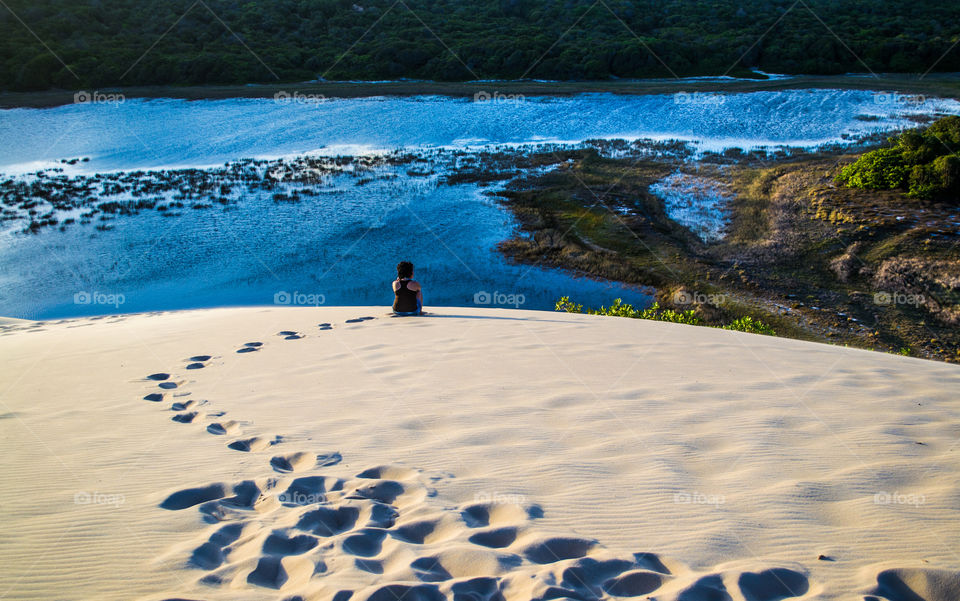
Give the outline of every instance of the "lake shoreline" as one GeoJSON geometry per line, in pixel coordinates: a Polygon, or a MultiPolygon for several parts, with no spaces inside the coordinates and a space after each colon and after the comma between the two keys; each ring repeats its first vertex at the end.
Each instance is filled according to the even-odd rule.
{"type": "Polygon", "coordinates": [[[955,292],[938,283],[939,272],[950,273],[960,266],[953,252],[957,241],[956,210],[934,202],[904,202],[901,192],[848,189],[833,184],[837,171],[860,156],[853,150],[771,159],[744,157],[732,163],[720,157],[680,167],[678,173],[698,173],[733,192],[726,206],[729,221],[723,239],[706,241],[667,215],[663,200],[649,190],[670,171],[670,165],[660,161],[607,158],[587,150],[555,171],[533,178],[518,178],[497,195],[522,225],[515,236],[499,244],[502,254],[518,263],[585,272],[608,280],[656,288],[659,307],[682,312],[689,311],[706,325],[721,326],[745,316],[771,326],[778,336],[901,354],[947,362],[960,361],[960,333],[949,318],[936,318],[937,304],[903,302],[895,299],[930,299],[950,309],[955,292]]]}
{"type": "MultiPolygon", "coordinates": [[[[955,74],[932,74],[922,77],[895,74],[869,75],[814,76],[799,75],[764,79],[737,79],[699,78],[565,82],[543,81],[483,81],[461,82],[409,81],[370,82],[306,82],[282,84],[255,84],[224,86],[149,86],[84,90],[89,93],[122,95],[124,99],[149,99],[170,98],[190,100],[211,100],[241,98],[275,98],[277,94],[302,95],[311,98],[359,98],[385,96],[444,96],[496,100],[499,95],[507,98],[521,96],[566,96],[595,93],[607,93],[629,95],[671,94],[683,92],[718,93],[735,93],[800,89],[833,89],[872,90],[960,99],[960,78],[955,74]]],[[[34,92],[0,92],[0,109],[23,108],[49,108],[75,103],[78,90],[47,90],[34,92]]]]}

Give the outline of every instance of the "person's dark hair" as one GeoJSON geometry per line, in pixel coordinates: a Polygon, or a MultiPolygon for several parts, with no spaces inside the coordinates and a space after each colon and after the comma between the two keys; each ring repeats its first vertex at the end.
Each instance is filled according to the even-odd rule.
{"type": "Polygon", "coordinates": [[[414,267],[412,263],[407,261],[403,261],[397,264],[397,271],[399,279],[410,278],[412,277],[414,267]]]}

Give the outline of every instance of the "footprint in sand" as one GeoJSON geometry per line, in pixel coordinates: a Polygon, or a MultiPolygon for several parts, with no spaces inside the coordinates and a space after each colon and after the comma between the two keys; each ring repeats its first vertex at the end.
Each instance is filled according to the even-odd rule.
{"type": "Polygon", "coordinates": [[[286,473],[297,472],[317,467],[323,467],[335,465],[342,461],[342,457],[339,453],[321,454],[320,455],[306,452],[298,452],[289,454],[275,456],[271,458],[270,463],[274,470],[281,473],[286,473]]]}
{"type": "Polygon", "coordinates": [[[537,564],[547,564],[568,559],[575,559],[584,557],[599,543],[591,540],[572,537],[551,537],[535,542],[520,551],[530,561],[537,564]]]}
{"type": "Polygon", "coordinates": [[[222,498],[227,495],[227,486],[221,483],[215,483],[206,486],[186,489],[172,493],[160,504],[160,508],[171,510],[182,510],[209,501],[222,498]]]}
{"type": "Polygon", "coordinates": [[[300,534],[292,536],[287,535],[284,531],[278,530],[273,533],[264,541],[262,549],[265,554],[285,556],[290,555],[301,555],[315,548],[319,543],[318,538],[308,535],[300,534]]]}
{"type": "Polygon", "coordinates": [[[285,505],[293,507],[324,503],[328,500],[327,493],[336,493],[343,490],[344,480],[329,476],[303,476],[292,481],[285,492],[279,495],[278,500],[285,505]]]}
{"type": "Polygon", "coordinates": [[[201,369],[206,367],[206,363],[213,357],[209,355],[195,355],[186,360],[190,363],[185,368],[189,370],[201,369]]]}
{"type": "Polygon", "coordinates": [[[231,420],[231,421],[216,422],[208,425],[207,427],[207,431],[212,434],[217,435],[237,434],[241,430],[239,422],[231,420]]]}
{"type": "Polygon", "coordinates": [[[381,550],[383,542],[387,535],[386,530],[369,528],[370,529],[362,529],[355,533],[345,538],[342,543],[342,547],[345,552],[351,555],[362,557],[373,557],[379,554],[381,550]]]}
{"type": "MultiPolygon", "coordinates": [[[[811,587],[805,573],[780,567],[736,574],[695,574],[678,590],[674,565],[649,552],[620,554],[604,549],[597,541],[581,537],[534,533],[533,520],[544,513],[536,506],[486,502],[443,508],[428,504],[423,473],[402,466],[374,466],[353,476],[307,475],[295,478],[267,477],[232,484],[215,483],[174,492],[159,505],[166,510],[197,508],[206,523],[221,525],[199,537],[187,563],[208,572],[199,582],[231,589],[254,587],[288,591],[287,601],[303,598],[292,594],[318,576],[329,586],[330,601],[465,601],[496,601],[505,599],[601,601],[610,598],[646,598],[671,586],[669,598],[679,601],[778,601],[804,596],[811,587]],[[370,574],[379,575],[372,585],[354,590],[348,583],[369,580],[370,574]],[[391,582],[388,573],[407,573],[402,582],[391,582]]],[[[907,583],[930,601],[955,601],[948,584],[956,581],[960,574],[946,571],[888,570],[877,576],[876,600],[906,601],[907,583]]],[[[324,462],[323,458],[339,461],[339,454],[320,456],[303,452],[275,456],[271,462],[278,471],[308,469],[324,462]]],[[[265,445],[267,440],[257,437],[243,442],[265,445]]]]}
{"type": "Polygon", "coordinates": [[[279,443],[278,438],[272,441],[264,437],[255,436],[247,439],[239,439],[231,442],[227,445],[229,449],[245,452],[257,452],[279,443]]]}
{"type": "Polygon", "coordinates": [[[298,332],[294,331],[280,331],[277,335],[282,337],[286,340],[295,340],[299,339],[304,338],[304,335],[298,332]]]}
{"type": "Polygon", "coordinates": [[[183,382],[182,380],[177,382],[172,381],[168,381],[160,382],[158,385],[159,388],[167,390],[177,389],[183,382]]]}
{"type": "Polygon", "coordinates": [[[209,537],[208,541],[193,551],[189,563],[194,566],[207,570],[213,570],[223,564],[229,551],[227,547],[238,540],[243,533],[244,524],[238,523],[232,523],[223,526],[209,537]]]}
{"type": "Polygon", "coordinates": [[[345,506],[333,508],[324,506],[320,506],[302,515],[296,525],[297,529],[307,532],[311,532],[319,536],[330,537],[353,530],[360,517],[360,509],[352,506],[345,506]]]}
{"type": "Polygon", "coordinates": [[[167,394],[163,393],[151,393],[144,396],[143,399],[152,402],[163,402],[167,394]]]}
{"type": "Polygon", "coordinates": [[[342,461],[342,455],[338,452],[332,452],[334,453],[322,454],[317,454],[317,460],[316,467],[325,467],[337,465],[342,461]]]}
{"type": "Polygon", "coordinates": [[[505,503],[475,503],[465,506],[461,511],[461,517],[469,528],[481,528],[503,526],[522,523],[530,519],[542,517],[542,513],[538,506],[534,505],[525,508],[515,504],[505,503]]]}
{"type": "Polygon", "coordinates": [[[202,503],[198,509],[205,516],[204,520],[211,523],[240,521],[258,514],[268,514],[278,508],[280,504],[275,494],[271,493],[276,484],[276,480],[246,480],[233,486],[234,496],[221,498],[202,503]]]}
{"type": "Polygon", "coordinates": [[[188,401],[176,402],[171,405],[171,410],[179,412],[187,411],[204,403],[196,400],[186,400],[188,401]]]}
{"type": "Polygon", "coordinates": [[[365,321],[377,319],[375,317],[369,316],[365,316],[363,317],[355,318],[346,320],[345,324],[346,323],[360,323],[365,321]]]}
{"type": "Polygon", "coordinates": [[[255,570],[248,575],[247,582],[257,586],[279,590],[288,588],[305,583],[315,571],[315,565],[308,560],[300,557],[280,557],[267,555],[261,558],[255,570]]]}
{"type": "Polygon", "coordinates": [[[517,527],[509,527],[494,528],[494,529],[480,531],[475,533],[469,537],[468,541],[474,544],[490,548],[502,548],[510,546],[516,540],[519,530],[517,527]]]}
{"type": "Polygon", "coordinates": [[[155,373],[147,376],[146,379],[156,381],[161,381],[168,380],[171,374],[165,373],[155,373]]]}
{"type": "Polygon", "coordinates": [[[906,568],[894,568],[884,570],[877,574],[877,587],[871,591],[872,595],[864,597],[864,601],[953,601],[960,598],[960,571],[944,569],[906,568]]]}
{"type": "Polygon", "coordinates": [[[172,417],[171,420],[180,423],[192,423],[196,421],[202,417],[201,413],[196,411],[191,411],[193,412],[180,413],[172,417]]]}
{"type": "Polygon", "coordinates": [[[236,352],[241,354],[245,353],[256,352],[260,350],[263,344],[262,342],[246,342],[244,346],[236,351],[236,352]]]}
{"type": "Polygon", "coordinates": [[[319,330],[323,331],[325,330],[329,330],[333,329],[331,323],[325,322],[326,323],[322,323],[318,324],[318,326],[319,330]]]}
{"type": "Polygon", "coordinates": [[[798,572],[784,568],[774,568],[755,573],[749,572],[741,574],[737,584],[746,599],[750,601],[775,601],[800,596],[806,593],[809,587],[807,577],[798,572]]]}

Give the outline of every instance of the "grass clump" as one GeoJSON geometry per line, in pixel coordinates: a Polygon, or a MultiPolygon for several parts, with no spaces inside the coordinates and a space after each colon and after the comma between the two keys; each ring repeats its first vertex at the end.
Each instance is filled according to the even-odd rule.
{"type": "Polygon", "coordinates": [[[754,319],[749,316],[744,316],[736,319],[728,325],[722,326],[722,329],[738,331],[757,334],[776,336],[775,332],[771,327],[759,320],[754,319]]]}
{"type": "Polygon", "coordinates": [[[769,326],[761,321],[748,316],[739,317],[729,324],[721,326],[711,326],[695,315],[695,310],[677,311],[662,307],[656,302],[646,309],[639,309],[628,303],[623,303],[621,299],[617,298],[610,307],[602,306],[598,309],[588,308],[584,309],[582,304],[574,303],[569,297],[564,296],[555,304],[555,310],[562,312],[644,319],[699,326],[718,327],[728,330],[733,330],[751,333],[775,336],[775,331],[769,326]]]}

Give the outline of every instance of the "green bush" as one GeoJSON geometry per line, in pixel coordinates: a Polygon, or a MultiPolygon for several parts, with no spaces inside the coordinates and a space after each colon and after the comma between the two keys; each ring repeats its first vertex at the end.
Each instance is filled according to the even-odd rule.
{"type": "MultiPolygon", "coordinates": [[[[569,297],[564,296],[555,304],[555,310],[563,312],[634,318],[701,326],[708,325],[695,315],[693,310],[679,312],[669,309],[660,307],[656,302],[647,309],[638,309],[618,298],[610,307],[602,306],[598,309],[584,308],[582,304],[574,303],[569,297]]],[[[721,329],[733,330],[766,335],[776,335],[774,330],[769,326],[748,316],[742,316],[721,329]]]]}
{"type": "Polygon", "coordinates": [[[570,301],[569,297],[563,296],[555,305],[555,311],[573,313],[583,313],[583,304],[575,304],[570,301]]]}
{"type": "Polygon", "coordinates": [[[843,168],[836,178],[837,182],[848,187],[870,189],[901,189],[913,198],[945,200],[960,203],[960,157],[955,153],[960,146],[960,116],[951,116],[939,120],[925,129],[907,131],[889,139],[891,146],[866,153],[855,162],[843,168]]]}
{"type": "Polygon", "coordinates": [[[850,187],[876,189],[895,189],[903,186],[910,172],[910,168],[905,162],[902,152],[896,148],[883,148],[863,155],[857,161],[843,169],[838,177],[839,182],[850,187]]]}
{"type": "Polygon", "coordinates": [[[744,316],[735,320],[731,323],[722,327],[722,329],[774,336],[776,335],[775,331],[769,326],[758,320],[756,320],[749,316],[744,316]]]}
{"type": "Polygon", "coordinates": [[[621,298],[615,299],[614,303],[609,307],[602,306],[598,309],[583,309],[583,305],[574,303],[568,297],[564,296],[555,304],[555,310],[570,313],[586,313],[586,314],[646,319],[693,325],[703,325],[700,319],[695,316],[693,311],[678,312],[660,307],[657,302],[647,309],[638,309],[627,303],[623,303],[621,298]]]}

